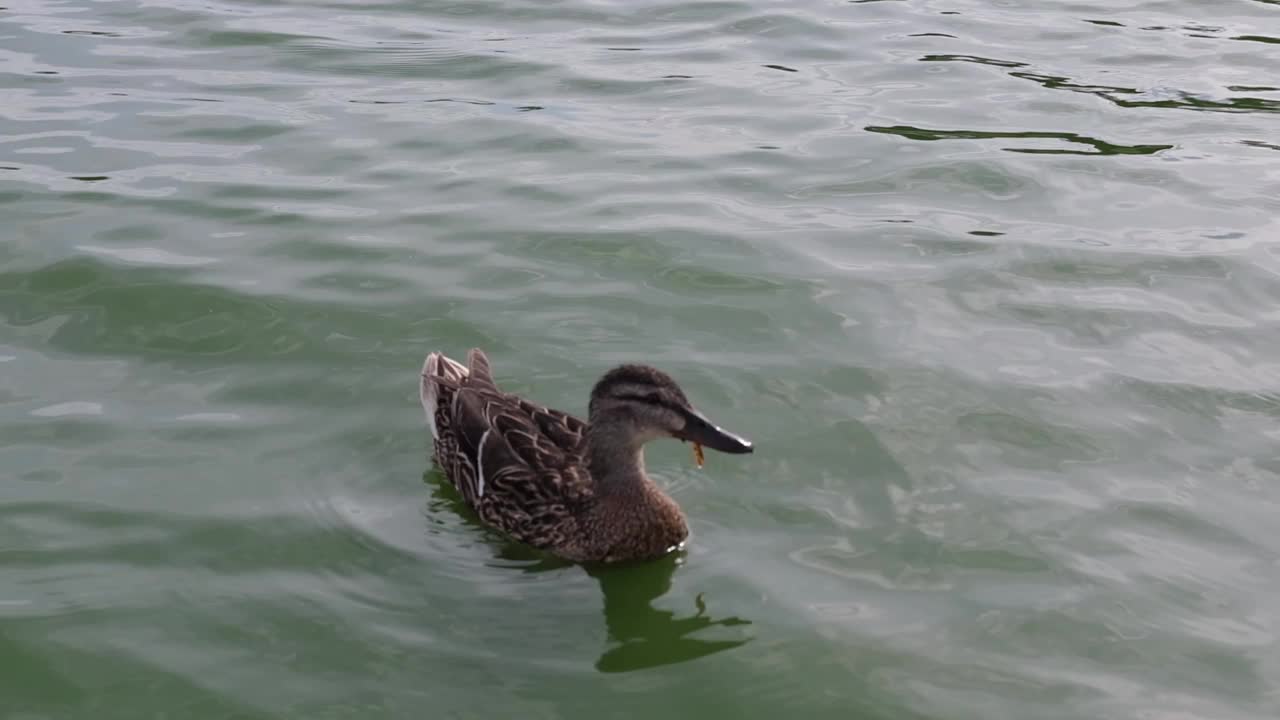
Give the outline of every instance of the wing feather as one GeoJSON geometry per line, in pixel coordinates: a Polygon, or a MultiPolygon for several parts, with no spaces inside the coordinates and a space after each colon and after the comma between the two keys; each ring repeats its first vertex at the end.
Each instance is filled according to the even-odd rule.
{"type": "Polygon", "coordinates": [[[578,509],[593,495],[589,476],[580,468],[586,424],[568,413],[541,406],[500,390],[494,385],[488,359],[478,349],[469,353],[466,377],[436,386],[435,425],[438,433],[435,443],[436,459],[464,500],[488,524],[527,544],[545,548],[560,547],[571,539],[578,509]]]}

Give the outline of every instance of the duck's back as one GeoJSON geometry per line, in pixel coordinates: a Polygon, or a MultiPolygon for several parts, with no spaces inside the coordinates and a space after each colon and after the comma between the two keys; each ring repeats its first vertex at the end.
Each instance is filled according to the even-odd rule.
{"type": "Polygon", "coordinates": [[[484,522],[525,543],[570,557],[580,554],[573,549],[582,545],[583,534],[578,519],[593,497],[592,483],[581,460],[585,424],[568,414],[539,406],[499,390],[493,381],[487,359],[480,350],[472,350],[466,367],[436,352],[427,357],[421,382],[421,398],[434,439],[434,456],[449,481],[484,522]]]}

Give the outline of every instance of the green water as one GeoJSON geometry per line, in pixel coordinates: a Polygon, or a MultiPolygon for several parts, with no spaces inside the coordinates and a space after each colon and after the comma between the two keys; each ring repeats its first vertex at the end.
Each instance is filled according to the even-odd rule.
{"type": "Polygon", "coordinates": [[[1270,0],[1045,3],[962,0],[667,3],[575,0],[304,2],[4,0],[0,35],[0,718],[851,718],[861,720],[1260,720],[1280,717],[1280,72],[1280,7],[1270,0]],[[415,383],[424,353],[486,347],[505,386],[579,413],[591,382],[613,363],[645,360],[673,373],[708,416],[756,441],[754,456],[710,455],[703,470],[673,441],[651,446],[649,468],[689,514],[692,538],[682,557],[596,574],[549,561],[480,528],[432,468],[415,383]]]}

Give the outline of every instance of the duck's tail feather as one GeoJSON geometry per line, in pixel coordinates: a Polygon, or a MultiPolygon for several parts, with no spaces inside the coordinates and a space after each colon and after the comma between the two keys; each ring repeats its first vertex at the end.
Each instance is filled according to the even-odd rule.
{"type": "Polygon", "coordinates": [[[439,352],[432,352],[427,355],[423,365],[419,382],[420,399],[428,425],[434,438],[438,438],[438,431],[435,421],[435,412],[440,395],[439,388],[442,385],[456,388],[469,374],[468,368],[439,352]]]}
{"type": "Polygon", "coordinates": [[[468,352],[467,365],[469,371],[468,375],[473,382],[479,381],[496,389],[489,360],[486,354],[480,348],[473,348],[468,352]]]}

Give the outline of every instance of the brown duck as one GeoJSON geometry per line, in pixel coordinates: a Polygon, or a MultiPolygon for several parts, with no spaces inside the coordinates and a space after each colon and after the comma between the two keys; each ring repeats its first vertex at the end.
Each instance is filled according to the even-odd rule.
{"type": "Polygon", "coordinates": [[[607,372],[592,389],[587,422],[566,413],[535,404],[496,387],[486,355],[478,349],[470,350],[466,367],[438,352],[427,355],[420,381],[420,397],[432,435],[435,460],[453,486],[484,523],[521,542],[576,562],[610,562],[656,558],[680,546],[689,534],[684,516],[677,504],[650,479],[645,470],[643,446],[652,439],[670,437],[693,443],[699,466],[702,446],[732,454],[752,453],[752,443],[713,424],[692,406],[681,389],[667,374],[645,365],[622,365],[607,372]]]}

